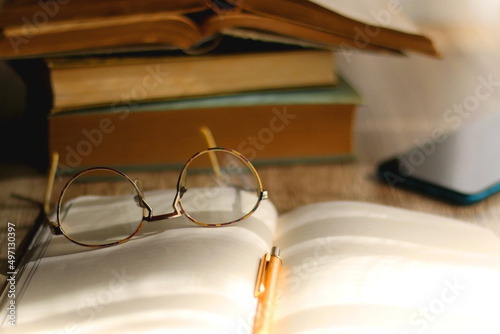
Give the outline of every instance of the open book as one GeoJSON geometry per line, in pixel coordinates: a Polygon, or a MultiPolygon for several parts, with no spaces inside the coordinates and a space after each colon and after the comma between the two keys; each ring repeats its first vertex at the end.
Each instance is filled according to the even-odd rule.
{"type": "MultiPolygon", "coordinates": [[[[18,277],[15,317],[16,327],[10,326],[4,313],[2,317],[4,333],[228,333],[251,333],[256,304],[253,293],[260,257],[274,245],[280,246],[283,265],[274,306],[273,333],[389,333],[393,334],[426,333],[499,333],[500,284],[500,240],[488,230],[446,218],[395,208],[360,202],[327,202],[308,205],[279,216],[272,202],[265,200],[253,215],[238,224],[219,228],[199,227],[183,219],[147,223],[135,238],[119,246],[99,249],[90,249],[73,244],[61,236],[51,238],[46,229],[40,229],[38,255],[33,258],[24,274],[18,277]]],[[[145,194],[153,206],[169,205],[174,191],[156,191],[145,194]]]]}
{"type": "Polygon", "coordinates": [[[163,49],[180,49],[190,53],[200,53],[211,49],[219,41],[221,36],[225,36],[317,48],[350,48],[396,52],[415,51],[435,56],[437,52],[431,40],[418,32],[400,17],[401,8],[392,9],[393,5],[385,1],[368,1],[354,2],[335,0],[312,1],[306,0],[188,0],[154,0],[142,1],[104,0],[90,1],[86,0],[56,1],[14,0],[7,3],[0,12],[0,28],[2,32],[0,42],[0,58],[34,57],[43,55],[105,53],[121,51],[163,49]]]}

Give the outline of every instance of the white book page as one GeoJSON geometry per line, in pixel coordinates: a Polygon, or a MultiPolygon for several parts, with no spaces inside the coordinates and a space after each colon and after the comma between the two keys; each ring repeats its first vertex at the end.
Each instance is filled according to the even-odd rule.
{"type": "Polygon", "coordinates": [[[404,14],[404,2],[391,1],[387,0],[358,0],[354,1],[350,0],[308,0],[344,16],[375,26],[380,26],[414,34],[419,34],[419,30],[415,24],[404,14]]]}
{"type": "Polygon", "coordinates": [[[435,216],[372,204],[352,202],[316,203],[280,216],[275,243],[282,249],[283,270],[280,278],[282,287],[276,300],[274,333],[392,333],[397,334],[420,333],[500,333],[500,320],[497,315],[500,303],[500,239],[486,229],[457,221],[435,216]]]}
{"type": "MultiPolygon", "coordinates": [[[[138,235],[124,244],[107,248],[91,249],[73,244],[63,236],[53,237],[22,298],[18,303],[16,327],[6,326],[6,333],[150,333],[154,332],[213,333],[236,333],[238,328],[251,329],[256,303],[253,291],[260,258],[271,248],[277,213],[271,201],[263,201],[255,213],[244,221],[226,227],[214,228],[201,227],[183,218],[145,223],[138,235]]],[[[175,195],[172,191],[146,193],[146,200],[154,207],[168,207],[175,195]]]]}

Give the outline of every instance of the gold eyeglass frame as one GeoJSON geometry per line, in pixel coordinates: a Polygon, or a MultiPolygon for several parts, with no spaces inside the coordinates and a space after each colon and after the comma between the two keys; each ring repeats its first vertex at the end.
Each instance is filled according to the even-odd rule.
{"type": "Polygon", "coordinates": [[[174,211],[169,213],[157,215],[153,215],[153,209],[147,202],[139,179],[133,180],[124,173],[116,169],[108,167],[95,167],[84,170],[74,175],[64,186],[59,197],[56,208],[56,221],[49,220],[49,204],[58,163],[58,154],[54,152],[49,175],[47,190],[45,198],[44,209],[47,222],[53,235],[63,235],[72,242],[82,246],[93,247],[107,247],[117,245],[126,242],[136,235],[141,229],[145,221],[150,222],[167,219],[176,218],[184,215],[191,221],[199,225],[206,227],[217,227],[229,225],[244,220],[254,213],[262,200],[268,199],[268,193],[262,187],[262,183],[256,170],[249,160],[240,153],[232,149],[217,147],[214,147],[201,151],[192,156],[184,165],[179,175],[177,183],[176,192],[172,205],[174,211]],[[143,208],[143,217],[138,227],[135,232],[125,239],[101,245],[87,244],[76,241],[66,234],[63,228],[61,228],[62,217],[61,213],[62,201],[67,190],[74,180],[83,175],[90,172],[100,170],[115,173],[127,180],[135,189],[139,197],[137,200],[143,208]],[[226,152],[235,156],[246,164],[246,166],[253,172],[258,185],[258,199],[254,207],[245,215],[233,221],[215,224],[206,223],[198,221],[191,216],[183,208],[181,199],[183,190],[181,185],[185,179],[188,167],[194,159],[204,154],[208,154],[213,170],[216,175],[220,175],[220,168],[214,152],[226,152]]]}

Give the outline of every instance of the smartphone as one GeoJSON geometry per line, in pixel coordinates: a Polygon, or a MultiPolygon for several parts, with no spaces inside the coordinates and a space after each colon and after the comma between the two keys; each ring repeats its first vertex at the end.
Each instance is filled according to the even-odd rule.
{"type": "Polygon", "coordinates": [[[462,125],[455,131],[448,133],[436,127],[428,139],[420,141],[414,148],[379,164],[377,170],[378,177],[389,185],[407,188],[450,202],[463,205],[476,203],[500,191],[500,112],[493,112],[469,122],[457,119],[455,124],[462,125]]]}

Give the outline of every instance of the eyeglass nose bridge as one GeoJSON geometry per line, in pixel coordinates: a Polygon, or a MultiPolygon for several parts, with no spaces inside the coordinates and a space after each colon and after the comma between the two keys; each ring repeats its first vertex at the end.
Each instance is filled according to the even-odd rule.
{"type": "Polygon", "coordinates": [[[176,194],[172,205],[174,210],[174,212],[169,213],[155,216],[153,213],[153,209],[151,205],[145,199],[143,187],[142,183],[139,179],[135,179],[133,183],[137,191],[137,195],[133,198],[138,206],[143,208],[145,211],[143,215],[143,220],[148,222],[178,217],[181,216],[181,212],[178,208],[179,192],[178,190],[176,194]]]}
{"type": "Polygon", "coordinates": [[[141,193],[141,202],[142,202],[147,213],[143,218],[145,221],[150,222],[167,219],[180,217],[182,215],[182,211],[179,208],[179,201],[180,197],[179,195],[179,191],[177,191],[172,205],[174,211],[166,214],[156,215],[153,214],[153,210],[151,206],[147,203],[143,195],[141,193]]]}

